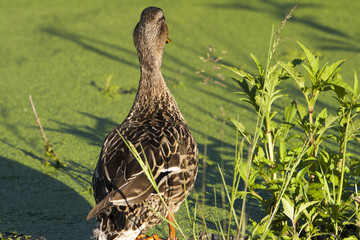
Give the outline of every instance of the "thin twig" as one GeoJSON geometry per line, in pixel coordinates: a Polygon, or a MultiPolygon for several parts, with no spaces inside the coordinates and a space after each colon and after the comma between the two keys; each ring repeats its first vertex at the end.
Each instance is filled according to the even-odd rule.
{"type": "Polygon", "coordinates": [[[50,144],[49,143],[48,139],[47,139],[44,131],[39,118],[36,111],[32,98],[31,94],[30,96],[29,94],[29,98],[34,114],[36,119],[36,123],[39,127],[41,131],[42,138],[43,138],[46,144],[50,144]]]}
{"type": "Polygon", "coordinates": [[[36,109],[33,102],[32,97],[33,96],[29,95],[29,99],[36,119],[36,123],[39,127],[41,132],[41,135],[45,142],[44,150],[46,159],[45,160],[45,164],[48,165],[49,163],[47,159],[52,159],[55,163],[55,168],[61,168],[65,166],[62,164],[61,164],[60,160],[57,155],[56,155],[52,146],[46,137],[44,130],[42,126],[39,118],[37,114],[36,109]]]}

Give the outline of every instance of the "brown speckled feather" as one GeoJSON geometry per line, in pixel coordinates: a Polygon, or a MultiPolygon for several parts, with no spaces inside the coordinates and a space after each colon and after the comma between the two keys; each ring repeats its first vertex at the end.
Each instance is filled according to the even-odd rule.
{"type": "Polygon", "coordinates": [[[88,219],[97,217],[97,225],[92,234],[98,239],[133,239],[140,233],[149,229],[163,220],[149,209],[148,204],[165,217],[168,212],[141,167],[122,139],[119,133],[128,141],[132,143],[140,154],[142,161],[146,159],[160,190],[160,194],[164,199],[172,213],[176,212],[193,185],[197,174],[198,149],[187,125],[179,110],[176,102],[166,85],[161,73],[161,65],[163,50],[167,40],[168,30],[162,10],[151,6],[143,11],[141,18],[134,31],[134,42],[139,56],[141,75],[138,92],[131,110],[126,119],[106,137],[93,177],[93,183],[94,195],[97,205],[89,212],[88,219]]]}

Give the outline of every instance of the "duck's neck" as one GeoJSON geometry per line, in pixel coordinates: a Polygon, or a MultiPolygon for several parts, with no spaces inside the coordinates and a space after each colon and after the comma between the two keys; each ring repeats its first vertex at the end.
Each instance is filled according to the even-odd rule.
{"type": "Polygon", "coordinates": [[[160,92],[160,94],[165,90],[167,90],[167,88],[161,72],[162,56],[163,51],[156,54],[154,50],[142,51],[137,49],[139,59],[140,67],[140,79],[138,93],[152,97],[156,97],[160,92]]]}
{"type": "Polygon", "coordinates": [[[137,94],[131,111],[131,115],[146,115],[154,113],[160,110],[177,109],[177,105],[175,100],[172,95],[167,86],[162,75],[160,67],[150,67],[141,63],[140,70],[141,75],[137,94]]]}
{"type": "Polygon", "coordinates": [[[163,77],[162,75],[161,68],[159,67],[152,67],[140,65],[140,80],[139,84],[137,97],[142,97],[148,100],[150,100],[155,101],[168,96],[170,94],[171,96],[171,94],[167,87],[163,77]]]}

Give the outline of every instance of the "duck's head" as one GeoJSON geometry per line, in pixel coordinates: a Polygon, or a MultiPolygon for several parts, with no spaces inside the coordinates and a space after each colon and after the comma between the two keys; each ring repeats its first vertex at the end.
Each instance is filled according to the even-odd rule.
{"type": "Polygon", "coordinates": [[[165,19],[163,11],[159,8],[155,7],[149,7],[144,9],[141,15],[139,23],[136,26],[133,33],[134,43],[139,57],[140,63],[145,64],[156,65],[161,64],[162,55],[164,50],[165,44],[171,42],[168,38],[168,28],[165,19]]]}

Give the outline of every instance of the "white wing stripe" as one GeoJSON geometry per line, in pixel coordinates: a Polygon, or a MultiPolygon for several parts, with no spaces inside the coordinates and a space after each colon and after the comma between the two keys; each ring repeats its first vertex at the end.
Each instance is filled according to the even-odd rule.
{"type": "Polygon", "coordinates": [[[176,167],[164,168],[161,170],[162,173],[167,172],[177,172],[181,170],[180,168],[175,166],[176,167]]]}

